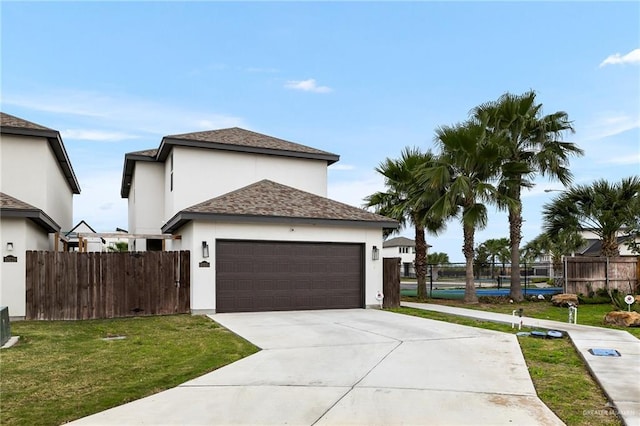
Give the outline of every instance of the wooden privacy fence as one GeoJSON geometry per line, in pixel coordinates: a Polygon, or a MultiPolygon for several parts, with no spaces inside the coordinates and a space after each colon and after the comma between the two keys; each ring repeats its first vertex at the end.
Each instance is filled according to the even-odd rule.
{"type": "Polygon", "coordinates": [[[383,308],[393,308],[400,307],[400,268],[401,258],[383,258],[383,308]]]}
{"type": "Polygon", "coordinates": [[[26,319],[45,320],[74,320],[182,313],[188,313],[190,309],[190,251],[166,252],[95,253],[26,251],[26,319]]]}
{"type": "Polygon", "coordinates": [[[633,293],[638,290],[638,280],[640,268],[638,257],[565,257],[566,265],[566,287],[565,291],[568,293],[587,295],[590,291],[596,291],[600,289],[612,290],[617,289],[621,292],[626,293],[633,293]]]}

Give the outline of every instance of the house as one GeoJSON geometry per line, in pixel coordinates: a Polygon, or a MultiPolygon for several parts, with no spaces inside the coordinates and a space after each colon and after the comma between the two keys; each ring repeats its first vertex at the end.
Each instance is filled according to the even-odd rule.
{"type": "MultiPolygon", "coordinates": [[[[598,235],[591,230],[588,229],[581,232],[582,236],[585,240],[585,244],[574,254],[581,256],[601,256],[602,246],[602,241],[598,235]]],[[[628,248],[627,241],[632,237],[625,235],[624,230],[617,231],[617,243],[619,252],[621,256],[635,256],[638,255],[634,253],[628,248]]],[[[636,242],[640,244],[640,238],[636,236],[636,242]]]]}
{"type": "Polygon", "coordinates": [[[67,240],[67,249],[70,251],[79,251],[79,245],[80,241],[79,234],[83,236],[82,238],[83,244],[87,247],[83,247],[83,251],[88,252],[100,252],[105,251],[106,245],[106,241],[104,238],[97,236],[90,236],[86,234],[96,234],[95,230],[83,220],[82,220],[69,231],[64,234],[67,240]]]}
{"type": "Polygon", "coordinates": [[[382,262],[377,259],[378,247],[382,246],[383,228],[397,228],[396,221],[327,198],[327,167],[339,160],[338,155],[266,135],[238,128],[225,129],[168,136],[163,138],[158,148],[125,154],[121,191],[122,198],[128,198],[129,232],[138,236],[146,233],[150,238],[134,239],[135,250],[187,250],[191,251],[191,311],[197,313],[366,307],[379,305],[375,295],[382,290],[382,262]],[[153,238],[165,234],[180,235],[180,239],[153,238]]]}
{"type": "MultiPolygon", "coordinates": [[[[409,277],[416,278],[415,267],[415,241],[405,237],[397,237],[388,240],[383,243],[382,253],[383,257],[400,257],[401,269],[400,271],[401,277],[409,277]]],[[[431,246],[427,244],[427,253],[431,246]]]]}
{"type": "Polygon", "coordinates": [[[49,250],[62,249],[64,240],[60,234],[61,230],[70,229],[72,225],[73,195],[80,193],[80,187],[59,132],[5,113],[0,113],[0,236],[2,255],[2,265],[0,289],[0,305],[8,306],[11,317],[24,317],[26,308],[25,265],[25,251],[30,250],[49,250]]]}

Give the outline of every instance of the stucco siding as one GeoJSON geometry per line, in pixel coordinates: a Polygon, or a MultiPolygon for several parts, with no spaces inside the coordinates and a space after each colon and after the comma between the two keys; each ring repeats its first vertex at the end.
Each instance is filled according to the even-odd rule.
{"type": "Polygon", "coordinates": [[[217,239],[284,241],[357,243],[365,244],[365,305],[370,306],[378,305],[376,298],[377,291],[382,291],[382,260],[371,260],[372,246],[382,247],[382,233],[380,229],[374,229],[331,227],[322,227],[309,225],[285,224],[276,225],[260,224],[238,224],[203,222],[191,222],[180,229],[178,233],[182,235],[182,249],[191,251],[191,307],[194,312],[214,312],[216,307],[215,294],[215,248],[217,239]],[[209,246],[209,259],[202,258],[202,241],[206,241],[209,246]],[[199,268],[199,263],[206,260],[211,263],[209,268],[199,268]]]}
{"type": "Polygon", "coordinates": [[[141,234],[145,233],[150,234],[161,234],[160,228],[164,223],[163,217],[164,199],[164,194],[162,186],[164,172],[163,165],[159,163],[143,162],[136,162],[134,178],[132,181],[132,187],[129,198],[129,232],[141,234]]]}
{"type": "Polygon", "coordinates": [[[47,142],[46,147],[48,154],[46,157],[46,172],[44,185],[46,182],[46,204],[43,210],[55,221],[60,225],[62,231],[69,231],[73,226],[73,193],[50,145],[47,142]]]}
{"type": "Polygon", "coordinates": [[[28,219],[3,217],[0,223],[2,259],[9,254],[17,257],[17,262],[2,262],[0,289],[0,306],[9,306],[9,314],[13,317],[24,317],[26,313],[26,273],[25,258],[27,250],[49,250],[49,237],[47,233],[28,219]],[[13,243],[13,251],[7,251],[7,242],[13,243]]]}
{"type": "Polygon", "coordinates": [[[173,191],[170,190],[170,155],[167,159],[165,167],[164,189],[166,194],[165,211],[165,219],[169,219],[176,213],[185,208],[262,180],[267,179],[321,196],[327,196],[327,162],[314,160],[256,154],[231,152],[181,147],[174,147],[172,151],[174,158],[173,183],[173,191]]]}
{"type": "MultiPolygon", "coordinates": [[[[47,192],[46,188],[48,144],[46,138],[23,137],[3,134],[0,138],[0,165],[0,191],[41,209],[46,212],[47,198],[47,192]]],[[[51,215],[52,219],[57,220],[51,215]]]]}
{"type": "Polygon", "coordinates": [[[0,186],[1,191],[42,210],[61,226],[61,231],[69,231],[73,225],[73,193],[66,179],[51,147],[46,138],[3,135],[0,142],[1,150],[0,186]]]}

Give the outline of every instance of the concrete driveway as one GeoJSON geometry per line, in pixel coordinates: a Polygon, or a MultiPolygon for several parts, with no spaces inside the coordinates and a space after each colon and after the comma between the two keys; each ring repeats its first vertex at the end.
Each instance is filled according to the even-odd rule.
{"type": "Polygon", "coordinates": [[[74,422],[78,425],[122,425],[126,424],[171,425],[451,425],[495,425],[499,424],[538,425],[563,424],[537,397],[515,336],[506,334],[374,310],[340,310],[227,314],[211,315],[212,319],[262,348],[260,352],[172,389],[74,422]]]}

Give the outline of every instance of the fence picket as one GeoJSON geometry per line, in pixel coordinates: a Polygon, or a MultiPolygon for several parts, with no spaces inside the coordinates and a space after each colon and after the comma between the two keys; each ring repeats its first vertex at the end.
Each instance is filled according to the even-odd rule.
{"type": "Polygon", "coordinates": [[[189,270],[189,252],[97,253],[26,251],[26,318],[42,320],[65,320],[106,318],[175,313],[188,313],[190,309],[189,292],[190,283],[189,270]],[[179,295],[174,289],[176,263],[181,266],[179,295]]]}

